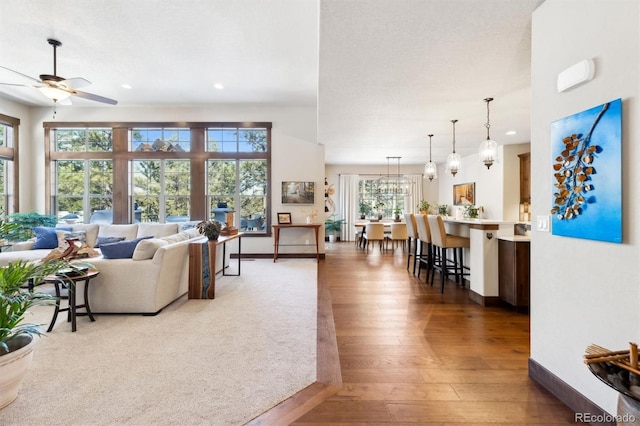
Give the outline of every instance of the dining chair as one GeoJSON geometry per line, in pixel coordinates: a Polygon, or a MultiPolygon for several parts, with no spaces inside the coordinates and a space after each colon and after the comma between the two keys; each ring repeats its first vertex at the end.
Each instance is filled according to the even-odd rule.
{"type": "Polygon", "coordinates": [[[370,241],[378,241],[380,249],[381,251],[385,250],[383,244],[385,240],[384,224],[380,223],[370,223],[365,226],[364,237],[366,241],[365,247],[368,251],[370,241]]]}
{"type": "Polygon", "coordinates": [[[391,241],[392,245],[392,249],[395,249],[401,242],[403,251],[405,251],[408,237],[407,224],[405,223],[391,223],[390,226],[390,233],[386,235],[387,250],[389,241],[391,241]]]}
{"type": "MultiPolygon", "coordinates": [[[[469,275],[463,271],[470,268],[464,266],[463,257],[463,248],[470,248],[470,238],[449,234],[447,234],[442,217],[438,215],[428,215],[428,222],[431,233],[432,240],[432,244],[440,250],[440,262],[433,264],[434,270],[439,269],[441,276],[441,293],[443,293],[445,281],[452,268],[455,277],[455,281],[464,284],[462,280],[464,275],[469,275]],[[447,249],[453,249],[454,258],[452,263],[448,262],[447,257],[447,249]]],[[[433,274],[431,280],[431,285],[433,285],[433,274]]]]}

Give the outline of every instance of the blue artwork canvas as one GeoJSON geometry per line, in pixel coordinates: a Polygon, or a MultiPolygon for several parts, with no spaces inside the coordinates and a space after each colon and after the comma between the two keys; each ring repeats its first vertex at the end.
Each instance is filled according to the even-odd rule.
{"type": "Polygon", "coordinates": [[[620,243],[622,242],[622,194],[621,161],[621,122],[622,102],[620,98],[553,122],[551,128],[551,140],[553,172],[552,221],[552,234],[562,236],[620,243]]]}

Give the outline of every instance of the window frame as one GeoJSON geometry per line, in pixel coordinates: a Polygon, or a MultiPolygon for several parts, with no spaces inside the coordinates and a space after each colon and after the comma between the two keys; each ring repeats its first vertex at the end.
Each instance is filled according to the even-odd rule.
{"type": "Polygon", "coordinates": [[[56,160],[87,159],[95,160],[106,159],[113,159],[113,224],[130,223],[133,216],[131,210],[132,206],[129,177],[129,161],[134,160],[157,160],[186,159],[190,161],[191,184],[190,205],[191,220],[200,220],[209,217],[206,201],[206,160],[211,159],[239,159],[243,160],[264,159],[267,163],[267,198],[266,233],[248,233],[247,236],[270,237],[273,212],[271,205],[271,151],[272,122],[44,122],[45,166],[45,196],[47,201],[45,208],[47,214],[54,214],[55,210],[52,182],[52,169],[56,160]],[[266,152],[206,152],[206,128],[264,128],[267,134],[266,152]],[[130,151],[129,142],[129,132],[136,128],[189,128],[191,133],[191,146],[189,151],[180,152],[176,151],[169,152],[157,151],[146,152],[130,151]],[[113,152],[61,152],[53,150],[52,139],[53,130],[64,128],[112,128],[113,152]]]}
{"type": "Polygon", "coordinates": [[[7,187],[7,193],[4,198],[3,202],[7,216],[12,213],[19,212],[19,186],[18,182],[19,176],[19,133],[20,119],[6,115],[0,113],[0,124],[4,125],[13,129],[12,147],[4,146],[0,147],[0,159],[13,162],[12,163],[13,172],[11,177],[10,188],[7,187]],[[9,194],[9,189],[13,192],[9,194]]]}

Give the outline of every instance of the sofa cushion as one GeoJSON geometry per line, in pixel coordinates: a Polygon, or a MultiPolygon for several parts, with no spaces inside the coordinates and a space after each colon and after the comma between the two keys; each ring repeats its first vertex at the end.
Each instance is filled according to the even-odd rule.
{"type": "Polygon", "coordinates": [[[40,249],[52,249],[58,247],[58,240],[57,236],[56,231],[60,230],[65,231],[70,231],[72,230],[71,226],[60,226],[55,228],[49,227],[34,227],[33,230],[36,237],[36,241],[32,248],[33,250],[40,249]]]}
{"type": "Polygon", "coordinates": [[[72,224],[72,231],[76,232],[77,231],[86,231],[86,242],[89,247],[95,247],[97,243],[97,239],[100,227],[100,225],[96,224],[72,224]]]}
{"type": "Polygon", "coordinates": [[[150,238],[142,240],[138,243],[134,250],[132,258],[134,261],[152,259],[159,247],[161,247],[169,244],[169,242],[164,239],[160,238],[150,238]]]}
{"type": "Polygon", "coordinates": [[[101,245],[123,241],[126,239],[123,237],[97,237],[96,243],[94,247],[95,247],[99,248],[101,245]]]}
{"type": "Polygon", "coordinates": [[[151,236],[158,238],[167,236],[175,234],[178,232],[178,225],[175,223],[138,223],[138,229],[136,237],[151,236]]]}
{"type": "Polygon", "coordinates": [[[124,241],[106,244],[101,244],[100,250],[104,258],[109,259],[119,259],[132,258],[133,254],[138,243],[144,239],[148,239],[152,237],[142,237],[129,240],[124,240],[124,241]]]}
{"type": "Polygon", "coordinates": [[[100,225],[100,228],[98,236],[105,237],[123,237],[127,240],[132,240],[137,237],[138,224],[111,224],[107,225],[100,225]]]}

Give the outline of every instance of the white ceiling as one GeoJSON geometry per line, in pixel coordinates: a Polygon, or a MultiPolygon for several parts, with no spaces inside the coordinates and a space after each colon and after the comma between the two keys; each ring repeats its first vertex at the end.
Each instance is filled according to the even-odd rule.
{"type": "MultiPolygon", "coordinates": [[[[402,156],[401,164],[424,164],[428,159],[428,133],[433,133],[433,160],[442,163],[451,150],[452,132],[451,119],[456,119],[456,150],[463,156],[474,153],[486,135],[486,105],[483,99],[491,96],[491,138],[502,144],[530,142],[530,14],[544,0],[189,0],[173,1],[143,0],[2,0],[0,19],[0,65],[34,77],[53,73],[53,51],[45,39],[56,38],[64,44],[58,49],[57,74],[66,78],[83,77],[93,83],[82,90],[118,100],[118,106],[187,106],[226,103],[252,103],[289,106],[318,106],[318,142],[324,144],[327,164],[387,164],[386,156],[402,156]],[[215,82],[225,85],[223,90],[214,89],[215,82]],[[518,132],[511,137],[504,134],[510,129],[518,132]],[[132,89],[121,88],[126,82],[132,89]]],[[[52,103],[31,87],[0,86],[0,113],[2,97],[32,105],[46,106],[52,103]]],[[[0,82],[31,83],[25,78],[0,68],[0,82]]],[[[104,106],[97,103],[73,97],[73,108],[104,106]]]]}

